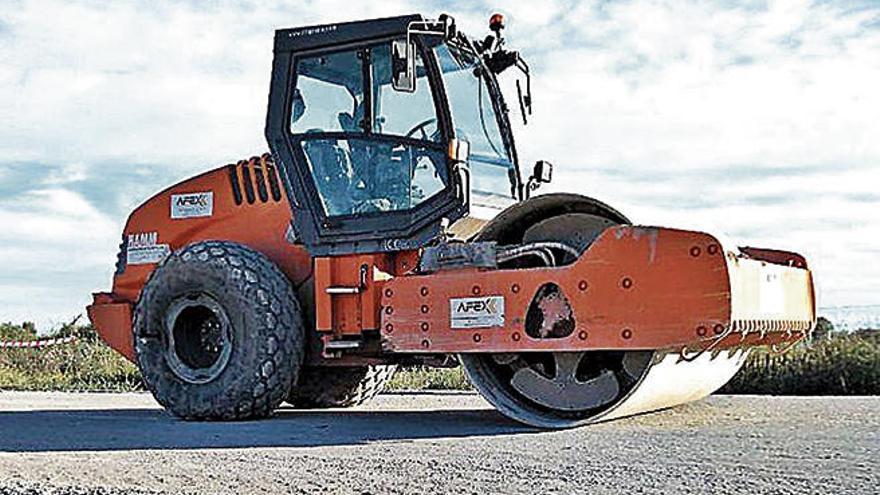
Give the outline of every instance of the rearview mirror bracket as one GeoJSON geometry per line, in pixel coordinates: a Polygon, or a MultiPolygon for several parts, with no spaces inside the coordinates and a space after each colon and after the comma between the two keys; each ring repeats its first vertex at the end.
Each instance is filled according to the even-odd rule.
{"type": "Polygon", "coordinates": [[[413,93],[416,89],[416,75],[415,44],[412,38],[415,35],[442,36],[445,41],[451,39],[457,35],[457,30],[454,19],[444,13],[436,20],[422,20],[409,23],[406,34],[406,40],[392,40],[392,59],[391,63],[392,85],[393,90],[413,93]]]}

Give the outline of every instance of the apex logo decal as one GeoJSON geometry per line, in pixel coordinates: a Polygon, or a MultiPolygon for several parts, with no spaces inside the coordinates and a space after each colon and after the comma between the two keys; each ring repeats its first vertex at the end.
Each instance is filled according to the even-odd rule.
{"type": "Polygon", "coordinates": [[[497,301],[493,298],[486,298],[488,299],[464,301],[459,303],[457,310],[460,313],[481,313],[492,314],[497,312],[497,301]]]}
{"type": "Polygon", "coordinates": [[[459,298],[450,299],[450,328],[472,328],[503,327],[505,323],[504,306],[504,296],[487,296],[485,297],[459,298]]]}
{"type": "Polygon", "coordinates": [[[205,217],[213,216],[213,191],[203,192],[171,195],[171,211],[170,215],[172,219],[179,219],[205,217]]]}
{"type": "Polygon", "coordinates": [[[198,194],[196,195],[187,195],[177,196],[175,203],[179,207],[193,206],[196,207],[206,207],[209,202],[207,195],[203,194],[198,194]]]}

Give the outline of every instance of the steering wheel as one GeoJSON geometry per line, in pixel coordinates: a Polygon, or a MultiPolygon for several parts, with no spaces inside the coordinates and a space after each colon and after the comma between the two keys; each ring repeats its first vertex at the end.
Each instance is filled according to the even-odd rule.
{"type": "MultiPolygon", "coordinates": [[[[438,119],[434,118],[429,118],[410,129],[405,135],[406,138],[413,138],[414,134],[420,132],[422,140],[431,141],[432,137],[428,135],[426,129],[428,126],[433,124],[436,125],[438,119]]],[[[431,133],[436,135],[436,130],[435,133],[431,133]]]]}

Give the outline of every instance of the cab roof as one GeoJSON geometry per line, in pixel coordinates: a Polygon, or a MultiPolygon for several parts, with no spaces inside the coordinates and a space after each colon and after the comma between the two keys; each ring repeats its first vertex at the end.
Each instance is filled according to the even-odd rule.
{"type": "Polygon", "coordinates": [[[303,27],[276,30],[275,34],[274,51],[279,52],[299,51],[348,43],[357,40],[386,37],[405,32],[411,22],[425,19],[419,13],[401,16],[303,27]]]}

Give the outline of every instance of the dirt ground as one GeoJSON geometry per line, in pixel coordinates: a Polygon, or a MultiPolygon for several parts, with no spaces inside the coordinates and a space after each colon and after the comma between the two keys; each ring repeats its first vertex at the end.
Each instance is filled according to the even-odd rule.
{"type": "Polygon", "coordinates": [[[403,393],[383,395],[362,409],[315,411],[280,410],[274,419],[236,423],[186,423],[167,416],[147,394],[77,394],[0,392],[0,494],[233,493],[593,493],[782,493],[878,493],[880,470],[880,398],[794,398],[714,396],[697,403],[638,417],[565,431],[541,432],[509,421],[472,393],[403,393]]]}

